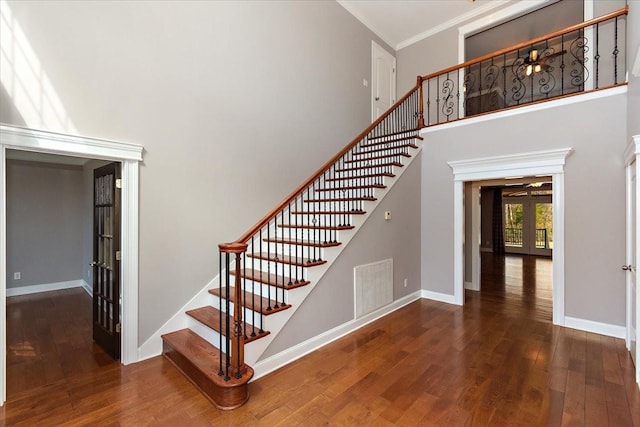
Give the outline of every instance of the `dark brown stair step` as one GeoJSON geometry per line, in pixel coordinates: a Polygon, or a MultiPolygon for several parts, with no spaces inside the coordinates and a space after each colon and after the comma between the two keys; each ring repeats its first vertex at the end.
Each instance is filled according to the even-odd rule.
{"type": "Polygon", "coordinates": [[[311,225],[293,224],[278,224],[279,229],[280,228],[303,229],[331,230],[350,230],[356,227],[352,225],[346,225],[324,226],[311,225]]]}
{"type": "Polygon", "coordinates": [[[382,135],[373,136],[369,136],[367,140],[374,140],[393,136],[408,133],[416,133],[420,131],[419,127],[415,128],[402,130],[395,132],[382,135]]]}
{"type": "Polygon", "coordinates": [[[287,238],[276,238],[273,237],[269,238],[264,238],[263,241],[273,243],[281,243],[291,245],[305,246],[316,247],[334,247],[342,244],[339,242],[324,242],[303,240],[299,240],[287,238]]]}
{"type": "Polygon", "coordinates": [[[380,152],[392,150],[396,150],[406,148],[417,148],[419,147],[413,144],[401,144],[403,145],[399,145],[390,147],[384,147],[376,149],[354,152],[353,155],[358,156],[362,155],[366,155],[380,152]]]}
{"type": "Polygon", "coordinates": [[[405,166],[402,163],[398,162],[385,162],[385,163],[366,165],[349,168],[336,169],[336,172],[344,172],[360,170],[369,169],[374,169],[376,168],[392,166],[397,167],[401,167],[405,166]]]}
{"type": "MultiPolygon", "coordinates": [[[[241,276],[248,280],[286,289],[292,289],[307,285],[311,282],[304,280],[300,280],[296,281],[285,276],[269,273],[251,268],[241,269],[241,276]]],[[[230,271],[230,275],[234,275],[236,271],[230,271]]]]}
{"type": "Polygon", "coordinates": [[[316,192],[337,191],[360,189],[378,188],[382,189],[387,187],[383,184],[369,184],[367,185],[359,185],[349,186],[330,188],[319,188],[315,190],[316,192]]]}
{"type": "MultiPolygon", "coordinates": [[[[247,292],[244,298],[245,305],[248,309],[267,315],[271,314],[290,308],[291,305],[280,303],[276,305],[276,301],[267,299],[267,298],[256,295],[251,295],[251,293],[247,292]],[[263,305],[259,305],[261,301],[263,305]]],[[[219,287],[208,291],[211,294],[223,299],[225,298],[221,293],[219,287]]],[[[235,303],[235,287],[229,287],[230,297],[230,301],[235,303]]]]}
{"type": "Polygon", "coordinates": [[[338,197],[334,198],[318,199],[309,199],[303,201],[306,203],[312,203],[333,202],[337,202],[360,201],[374,201],[378,199],[371,196],[362,196],[360,197],[344,197],[342,198],[338,197]]]}
{"type": "Polygon", "coordinates": [[[218,408],[227,410],[237,408],[247,401],[248,397],[247,384],[254,374],[253,369],[246,364],[243,368],[242,377],[238,379],[231,372],[229,378],[226,382],[224,375],[218,375],[221,357],[224,365],[225,355],[212,345],[189,329],[183,329],[178,331],[162,335],[163,345],[163,356],[169,361],[180,371],[218,408]]]}
{"type": "MultiPolygon", "coordinates": [[[[197,320],[206,326],[225,336],[227,331],[226,324],[226,316],[219,310],[211,306],[207,306],[187,311],[186,314],[197,320]]],[[[260,331],[259,327],[248,324],[243,321],[242,324],[242,330],[245,334],[245,344],[268,335],[270,331],[260,331]]],[[[230,316],[231,323],[229,327],[230,329],[230,333],[233,334],[235,320],[233,316],[230,316]]]]}
{"type": "Polygon", "coordinates": [[[400,152],[399,153],[395,153],[393,154],[376,156],[372,157],[368,157],[361,159],[348,160],[344,161],[345,164],[349,164],[354,163],[363,162],[371,160],[381,159],[392,158],[397,158],[398,156],[407,157],[407,158],[411,157],[411,155],[406,153],[400,152]]]}
{"type": "Polygon", "coordinates": [[[295,211],[290,214],[297,215],[353,215],[359,215],[366,214],[366,211],[357,211],[351,210],[353,211],[295,211]]]}
{"type": "Polygon", "coordinates": [[[382,141],[379,140],[383,137],[378,137],[374,139],[370,138],[369,137],[369,141],[376,141],[360,145],[360,147],[371,147],[400,141],[416,139],[423,140],[424,138],[418,135],[413,135],[411,136],[405,136],[393,138],[382,141]]]}
{"type": "Polygon", "coordinates": [[[282,263],[283,264],[289,264],[302,267],[310,267],[324,264],[328,261],[324,260],[311,260],[307,258],[297,257],[292,257],[285,255],[276,254],[268,253],[270,254],[264,253],[247,253],[248,257],[282,263]]]}
{"type": "Polygon", "coordinates": [[[355,180],[368,178],[387,177],[395,177],[395,174],[394,174],[387,172],[382,172],[380,173],[359,175],[331,178],[324,180],[327,182],[338,181],[351,180],[355,180]]]}

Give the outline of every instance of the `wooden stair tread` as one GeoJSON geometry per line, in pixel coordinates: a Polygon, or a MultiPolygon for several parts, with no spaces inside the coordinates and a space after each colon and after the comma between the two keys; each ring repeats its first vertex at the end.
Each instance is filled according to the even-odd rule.
{"type": "Polygon", "coordinates": [[[384,147],[376,149],[368,150],[363,151],[353,152],[353,155],[356,156],[371,154],[385,151],[396,150],[406,148],[412,148],[416,149],[419,147],[414,144],[402,144],[397,146],[389,147],[384,147]]]}
{"type": "Polygon", "coordinates": [[[341,177],[331,178],[324,180],[327,182],[339,181],[352,180],[364,179],[368,178],[387,177],[395,177],[395,174],[388,172],[379,172],[381,173],[370,174],[358,175],[341,177]]]}
{"type": "Polygon", "coordinates": [[[353,229],[356,227],[352,225],[346,225],[324,226],[309,225],[297,224],[278,224],[278,228],[305,229],[331,230],[348,230],[353,229]]]}
{"type": "MultiPolygon", "coordinates": [[[[160,336],[163,342],[186,358],[208,379],[217,385],[224,387],[246,383],[248,380],[245,374],[240,380],[232,376],[229,380],[225,381],[223,376],[219,375],[220,358],[222,354],[224,364],[225,353],[220,352],[219,350],[190,329],[183,329],[160,336]]],[[[251,372],[250,379],[253,374],[253,371],[250,367],[251,372]]]]}
{"type": "MultiPolygon", "coordinates": [[[[241,269],[241,276],[249,280],[280,288],[289,289],[293,289],[310,284],[310,282],[305,280],[298,280],[298,282],[287,277],[250,268],[241,269]]],[[[231,270],[230,274],[235,276],[235,271],[231,270]]]]}
{"type": "MultiPolygon", "coordinates": [[[[221,311],[214,307],[210,306],[207,306],[187,311],[186,314],[192,317],[208,327],[225,336],[226,336],[226,317],[221,311]]],[[[242,329],[245,333],[244,341],[247,343],[266,336],[271,332],[267,331],[260,331],[259,328],[242,321],[242,329]]],[[[230,316],[231,321],[230,330],[233,334],[233,327],[235,320],[233,316],[230,316]]]]}
{"type": "Polygon", "coordinates": [[[384,163],[370,165],[366,165],[349,168],[336,169],[336,172],[344,172],[360,170],[369,169],[392,166],[395,167],[401,167],[405,166],[402,163],[398,162],[388,162],[384,163]]]}
{"type": "MultiPolygon", "coordinates": [[[[290,308],[292,305],[281,303],[276,308],[276,301],[256,295],[252,297],[246,296],[244,300],[246,308],[251,310],[257,312],[267,315],[271,314],[290,308]],[[260,303],[260,302],[262,302],[262,309],[260,303]]],[[[221,293],[219,287],[208,291],[211,294],[223,299],[225,298],[221,293]]],[[[230,294],[230,301],[235,303],[235,287],[230,286],[229,290],[230,294]]],[[[247,295],[251,293],[247,291],[247,295]]]]}
{"type": "Polygon", "coordinates": [[[411,155],[406,153],[400,152],[401,153],[397,153],[386,155],[377,156],[364,158],[363,159],[345,160],[344,163],[347,164],[362,162],[379,159],[394,158],[399,157],[397,156],[408,157],[406,158],[411,157],[411,155]]]}
{"type": "Polygon", "coordinates": [[[416,133],[420,131],[421,130],[420,126],[415,128],[402,130],[395,132],[394,132],[387,134],[375,136],[370,136],[369,135],[368,140],[374,140],[393,136],[408,133],[416,133]]]}
{"type": "Polygon", "coordinates": [[[355,211],[351,210],[353,211],[297,211],[291,212],[291,214],[296,215],[306,215],[304,214],[313,215],[349,215],[353,214],[358,215],[366,214],[366,211],[355,211]]]}
{"type": "Polygon", "coordinates": [[[295,258],[285,255],[274,254],[270,253],[269,254],[262,252],[264,253],[247,253],[247,256],[258,259],[266,260],[274,262],[279,262],[283,264],[289,264],[304,267],[310,267],[324,264],[328,261],[324,260],[311,260],[307,258],[301,258],[295,257],[295,258]]]}
{"type": "Polygon", "coordinates": [[[228,410],[237,408],[246,402],[249,396],[247,385],[254,374],[253,369],[245,364],[242,368],[242,376],[238,378],[229,370],[229,377],[225,380],[225,375],[219,375],[221,359],[224,368],[226,361],[226,355],[189,329],[184,329],[162,335],[163,345],[163,356],[172,364],[208,399],[219,409],[228,410]]]}
{"type": "Polygon", "coordinates": [[[342,244],[339,242],[324,242],[303,240],[299,240],[287,238],[269,237],[271,238],[264,238],[263,241],[273,243],[282,243],[290,245],[306,246],[317,247],[334,247],[342,244]]]}
{"type": "Polygon", "coordinates": [[[360,197],[346,197],[342,198],[338,197],[337,198],[315,199],[307,199],[303,201],[306,203],[314,203],[333,202],[337,202],[360,201],[376,201],[377,199],[376,197],[368,196],[362,196],[360,197]]]}
{"type": "Polygon", "coordinates": [[[370,137],[369,141],[374,141],[376,142],[371,142],[359,145],[361,146],[359,147],[370,147],[402,141],[416,139],[423,140],[424,138],[418,135],[413,135],[411,136],[403,136],[382,141],[378,140],[382,138],[383,137],[378,137],[375,139],[371,139],[370,137]]]}
{"type": "Polygon", "coordinates": [[[377,188],[381,189],[386,188],[386,185],[382,184],[369,184],[365,185],[357,185],[340,187],[330,188],[319,188],[315,189],[316,192],[337,191],[351,190],[358,189],[362,189],[377,188]]]}

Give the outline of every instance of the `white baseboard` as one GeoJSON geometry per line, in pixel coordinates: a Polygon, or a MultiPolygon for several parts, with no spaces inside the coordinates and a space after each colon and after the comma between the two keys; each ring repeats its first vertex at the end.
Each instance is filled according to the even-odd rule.
{"type": "Polygon", "coordinates": [[[454,295],[440,293],[426,290],[421,290],[421,297],[432,300],[446,303],[451,304],[456,304],[455,302],[454,295]]]}
{"type": "Polygon", "coordinates": [[[616,338],[620,338],[624,339],[626,335],[626,329],[624,326],[620,326],[602,323],[589,320],[582,319],[565,316],[565,320],[564,325],[565,327],[608,336],[616,338]]]}
{"type": "Polygon", "coordinates": [[[253,381],[274,371],[318,349],[366,325],[399,309],[404,306],[421,298],[421,292],[417,291],[393,302],[386,306],[379,309],[360,318],[352,320],[296,345],[279,353],[258,362],[253,366],[254,374],[253,381]]]}
{"type": "Polygon", "coordinates": [[[89,296],[93,296],[93,291],[92,286],[91,286],[83,279],[80,281],[82,282],[82,286],[89,296]]]}
{"type": "Polygon", "coordinates": [[[77,287],[83,287],[83,279],[75,280],[42,284],[26,286],[11,288],[6,288],[6,296],[9,297],[15,296],[26,295],[36,293],[52,291],[64,289],[69,289],[77,287]]]}

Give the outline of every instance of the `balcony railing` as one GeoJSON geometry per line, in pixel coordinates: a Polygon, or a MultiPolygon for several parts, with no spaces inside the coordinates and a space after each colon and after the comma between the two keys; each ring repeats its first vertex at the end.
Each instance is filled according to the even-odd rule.
{"type": "MultiPolygon", "coordinates": [[[[514,247],[523,247],[523,228],[508,228],[510,227],[504,229],[504,238],[505,246],[514,247]]],[[[535,249],[549,249],[550,247],[548,236],[548,230],[545,228],[535,229],[535,249]]]]}
{"type": "Polygon", "coordinates": [[[609,14],[481,57],[430,75],[418,76],[418,84],[422,87],[421,126],[431,126],[497,110],[510,108],[560,97],[626,84],[626,39],[626,18],[628,6],[609,14]]]}

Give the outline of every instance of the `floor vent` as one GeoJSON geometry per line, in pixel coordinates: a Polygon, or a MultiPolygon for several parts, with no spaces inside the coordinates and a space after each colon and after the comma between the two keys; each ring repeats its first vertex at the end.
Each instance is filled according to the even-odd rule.
{"type": "Polygon", "coordinates": [[[354,283],[355,317],[358,318],[390,303],[393,301],[393,259],[388,259],[379,262],[358,266],[354,268],[354,283]]]}

